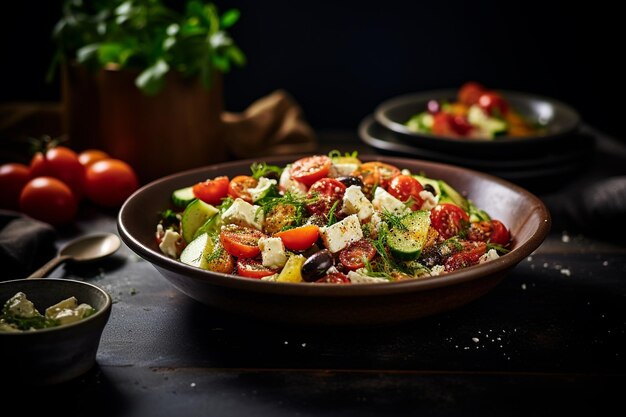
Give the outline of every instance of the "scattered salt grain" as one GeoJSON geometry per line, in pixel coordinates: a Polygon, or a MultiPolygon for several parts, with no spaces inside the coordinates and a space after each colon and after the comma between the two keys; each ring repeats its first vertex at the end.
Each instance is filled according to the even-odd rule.
{"type": "Polygon", "coordinates": [[[532,260],[532,256],[528,256],[527,259],[528,262],[531,262],[532,260]]]}
{"type": "Polygon", "coordinates": [[[194,388],[196,385],[195,381],[194,383],[193,381],[190,385],[191,388],[194,388]]]}
{"type": "Polygon", "coordinates": [[[479,338],[475,337],[473,337],[472,340],[473,342],[477,343],[479,342],[479,338]]]}
{"type": "Polygon", "coordinates": [[[302,347],[306,347],[306,343],[302,343],[302,347]]]}
{"type": "Polygon", "coordinates": [[[605,261],[601,264],[606,267],[606,265],[607,267],[609,263],[608,262],[608,261],[605,261]]]}
{"type": "Polygon", "coordinates": [[[548,268],[549,264],[546,262],[544,263],[543,264],[543,268],[548,268]]]}
{"type": "Polygon", "coordinates": [[[566,231],[564,231],[562,232],[561,241],[564,243],[569,243],[570,241],[570,237],[566,231]]]}
{"type": "Polygon", "coordinates": [[[568,269],[565,268],[560,270],[561,274],[562,274],[569,277],[570,275],[571,277],[571,273],[569,269],[568,269]]]}
{"type": "Polygon", "coordinates": [[[523,283],[522,285],[521,283],[521,288],[522,290],[526,290],[527,287],[525,283],[523,283]]]}

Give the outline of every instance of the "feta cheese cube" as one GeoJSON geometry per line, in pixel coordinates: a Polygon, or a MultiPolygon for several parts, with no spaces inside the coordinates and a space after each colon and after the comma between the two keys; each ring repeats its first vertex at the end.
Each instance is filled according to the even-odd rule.
{"type": "Polygon", "coordinates": [[[379,277],[372,277],[353,271],[349,271],[347,276],[353,284],[377,283],[385,283],[389,282],[387,279],[379,277]]]}
{"type": "Polygon", "coordinates": [[[253,188],[248,188],[247,192],[248,191],[251,196],[253,203],[260,199],[266,196],[272,186],[277,184],[277,181],[273,179],[269,179],[265,177],[261,177],[258,182],[257,186],[253,188]]]}
{"type": "Polygon", "coordinates": [[[259,206],[251,204],[238,197],[233,203],[222,215],[222,219],[225,225],[228,224],[234,224],[259,229],[257,230],[262,230],[264,215],[263,209],[259,206]]]}
{"type": "Polygon", "coordinates": [[[273,269],[278,269],[283,267],[287,261],[287,257],[284,245],[281,239],[276,237],[260,238],[258,242],[261,252],[263,266],[273,269]]]}
{"type": "Polygon", "coordinates": [[[358,163],[335,163],[333,162],[330,169],[328,175],[330,178],[334,178],[344,176],[349,176],[360,167],[358,163]]]}
{"type": "Polygon", "coordinates": [[[177,232],[170,229],[166,229],[158,248],[160,249],[162,253],[172,258],[177,259],[179,255],[178,250],[176,243],[181,240],[181,235],[177,232]]]}
{"type": "Polygon", "coordinates": [[[404,205],[404,203],[397,199],[381,187],[377,187],[375,191],[375,195],[372,201],[373,205],[377,210],[382,211],[388,211],[393,214],[398,215],[408,214],[410,211],[410,209],[404,205]]]}
{"type": "Polygon", "coordinates": [[[374,212],[372,204],[363,193],[360,186],[352,185],[345,190],[343,201],[343,206],[342,211],[346,214],[356,214],[361,222],[371,217],[374,212]]]}
{"type": "Polygon", "coordinates": [[[426,190],[422,190],[419,194],[420,198],[424,201],[421,207],[419,208],[422,210],[426,210],[430,211],[431,210],[437,205],[439,200],[439,196],[434,196],[430,191],[426,190]]]}
{"type": "Polygon", "coordinates": [[[435,265],[435,266],[431,268],[430,276],[437,276],[441,275],[445,273],[445,266],[443,265],[435,265]]]}
{"type": "Polygon", "coordinates": [[[330,252],[335,253],[339,252],[350,244],[363,238],[363,234],[357,214],[353,214],[330,226],[320,228],[320,233],[325,246],[330,252]]]}
{"type": "Polygon", "coordinates": [[[489,251],[482,255],[479,259],[479,263],[484,263],[493,260],[497,259],[500,257],[496,250],[494,249],[490,249],[489,251]]]}

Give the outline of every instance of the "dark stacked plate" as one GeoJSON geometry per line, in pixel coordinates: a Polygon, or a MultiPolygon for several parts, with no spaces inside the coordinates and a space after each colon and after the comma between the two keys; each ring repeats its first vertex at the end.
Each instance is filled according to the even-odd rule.
{"type": "Polygon", "coordinates": [[[382,153],[407,156],[451,164],[489,173],[522,185],[531,187],[553,186],[569,179],[581,171],[588,161],[593,151],[593,138],[581,131],[579,114],[568,105],[548,98],[513,92],[501,92],[512,107],[531,120],[541,120],[546,125],[546,131],[539,135],[523,137],[502,137],[492,140],[480,140],[450,137],[414,132],[406,128],[404,124],[410,117],[425,110],[428,100],[440,100],[454,101],[456,90],[442,90],[401,96],[385,101],[376,108],[373,115],[366,117],[359,125],[358,133],[363,142],[382,153]]]}

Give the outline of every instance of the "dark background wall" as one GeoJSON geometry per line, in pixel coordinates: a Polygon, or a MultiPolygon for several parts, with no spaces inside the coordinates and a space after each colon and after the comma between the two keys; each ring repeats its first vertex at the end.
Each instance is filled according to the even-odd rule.
{"type": "MultiPolygon", "coordinates": [[[[225,95],[227,110],[240,111],[254,100],[278,88],[288,90],[302,106],[308,119],[315,129],[340,128],[353,129],[380,101],[398,94],[430,89],[457,87],[467,80],[477,80],[493,88],[518,90],[550,96],[567,102],[577,108],[588,123],[622,138],[622,111],[619,104],[623,93],[624,64],[620,64],[624,38],[618,13],[597,2],[577,5],[573,2],[441,1],[317,1],[313,2],[240,0],[215,2],[223,10],[234,6],[242,11],[242,18],[232,30],[232,35],[247,55],[249,63],[245,68],[235,70],[226,76],[225,95]]],[[[44,80],[53,49],[49,34],[60,15],[60,1],[22,2],[3,6],[0,31],[3,76],[0,80],[0,101],[59,100],[58,79],[47,85],[44,80]]]]}

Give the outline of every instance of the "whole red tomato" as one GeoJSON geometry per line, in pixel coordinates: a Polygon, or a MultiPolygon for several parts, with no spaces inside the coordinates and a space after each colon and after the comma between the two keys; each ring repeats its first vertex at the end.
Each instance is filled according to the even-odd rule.
{"type": "Polygon", "coordinates": [[[81,164],[86,167],[98,161],[111,158],[106,152],[96,149],[89,149],[84,151],[83,151],[78,154],[78,159],[81,164]]]}
{"type": "Polygon", "coordinates": [[[24,187],[20,195],[20,207],[22,212],[36,219],[55,225],[60,225],[70,222],[75,216],[77,209],[77,202],[71,190],[64,182],[52,177],[38,177],[29,181],[24,187]]]}
{"type": "Polygon", "coordinates": [[[0,208],[15,210],[19,208],[19,200],[20,194],[24,186],[29,181],[29,167],[23,164],[15,163],[9,163],[0,165],[0,208]]]}
{"type": "Polygon", "coordinates": [[[66,147],[58,146],[42,152],[37,152],[33,157],[30,164],[30,179],[43,176],[47,176],[56,178],[67,184],[78,200],[83,195],[84,167],[79,161],[78,156],[74,151],[66,147]]]}
{"type": "Polygon", "coordinates": [[[107,207],[119,207],[138,187],[139,183],[136,175],[133,169],[126,163],[120,160],[114,159],[106,159],[94,163],[87,167],[85,175],[85,193],[90,200],[99,205],[107,207]]]}

